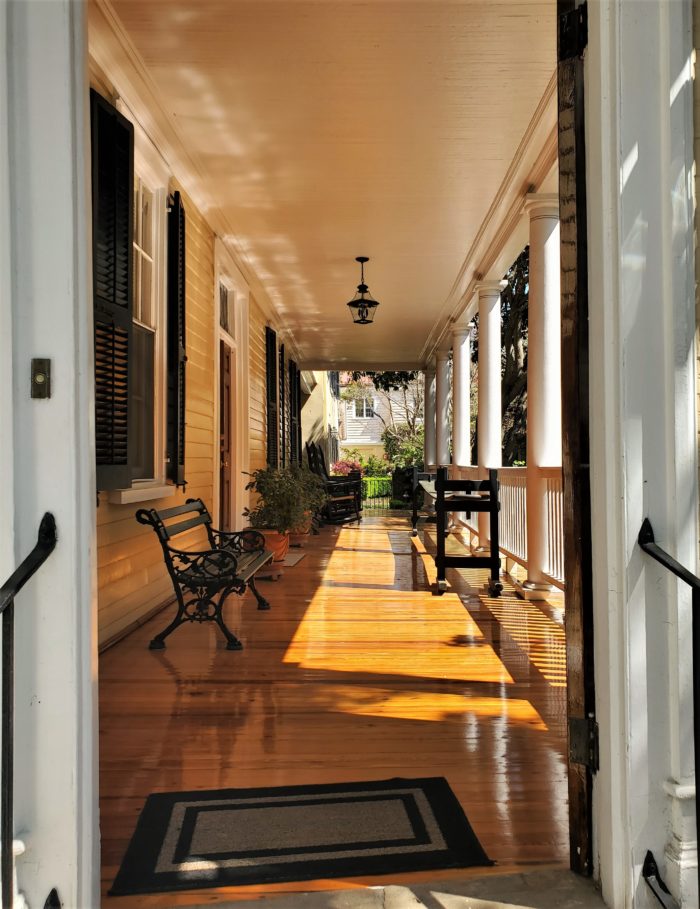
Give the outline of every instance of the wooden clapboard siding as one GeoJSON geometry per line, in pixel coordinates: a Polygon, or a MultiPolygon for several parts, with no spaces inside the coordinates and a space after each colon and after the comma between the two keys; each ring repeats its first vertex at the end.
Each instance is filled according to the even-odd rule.
{"type": "MultiPolygon", "coordinates": [[[[187,357],[185,476],[188,484],[186,495],[179,489],[174,497],[152,503],[144,502],[127,505],[110,504],[103,493],[97,513],[99,639],[100,646],[114,639],[146,617],[156,608],[172,598],[172,586],[164,567],[161,548],[152,530],[137,523],[134,516],[138,507],[170,507],[183,501],[187,497],[202,497],[209,507],[213,507],[213,472],[216,431],[214,416],[214,235],[199,210],[174,181],[169,190],[181,192],[186,212],[186,319],[187,357]]],[[[195,545],[199,537],[194,533],[185,545],[195,545]]]]}
{"type": "Polygon", "coordinates": [[[267,458],[266,451],[267,438],[266,427],[266,400],[265,395],[266,383],[265,356],[265,327],[267,320],[253,297],[251,295],[249,313],[249,444],[249,462],[251,471],[265,467],[267,458]]]}

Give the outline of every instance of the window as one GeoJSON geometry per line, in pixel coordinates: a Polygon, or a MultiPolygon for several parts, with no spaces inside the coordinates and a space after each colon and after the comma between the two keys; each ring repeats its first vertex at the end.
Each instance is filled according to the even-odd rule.
{"type": "Polygon", "coordinates": [[[165,188],[169,177],[140,151],[135,174],[134,127],[127,118],[95,91],[91,90],[91,133],[93,236],[93,302],[95,341],[95,409],[97,490],[123,492],[135,490],[139,496],[166,477],[181,486],[184,482],[185,371],[185,213],[178,191],[169,197],[165,188]]]}
{"type": "Polygon", "coordinates": [[[374,409],[374,400],[366,399],[355,400],[355,416],[359,418],[372,418],[375,416],[374,409]]]}
{"type": "Polygon", "coordinates": [[[233,337],[235,332],[234,326],[235,324],[234,317],[235,293],[224,284],[220,282],[219,287],[219,313],[220,327],[233,337]]]}
{"type": "Polygon", "coordinates": [[[133,293],[132,367],[131,409],[133,449],[132,480],[152,479],[155,475],[155,362],[157,319],[157,308],[154,289],[154,194],[137,175],[134,180],[133,293]]]}

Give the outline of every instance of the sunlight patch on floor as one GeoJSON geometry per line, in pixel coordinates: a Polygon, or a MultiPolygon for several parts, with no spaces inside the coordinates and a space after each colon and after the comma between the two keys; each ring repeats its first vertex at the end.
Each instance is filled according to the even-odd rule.
{"type": "Polygon", "coordinates": [[[465,696],[457,694],[441,694],[433,692],[405,691],[397,694],[381,688],[364,688],[360,691],[350,686],[335,686],[332,692],[335,709],[355,715],[432,722],[459,722],[471,719],[505,718],[510,722],[521,723],[543,730],[548,728],[539,714],[528,700],[465,696]]]}
{"type": "Polygon", "coordinates": [[[360,672],[465,681],[513,683],[512,678],[490,645],[484,643],[483,635],[456,595],[450,594],[435,599],[428,592],[384,589],[361,589],[349,587],[317,590],[298,626],[284,656],[284,663],[294,663],[305,669],[360,672]],[[339,598],[346,609],[343,620],[334,619],[339,598]],[[357,648],[358,640],[365,645],[357,648]]]}
{"type": "Polygon", "coordinates": [[[544,615],[538,607],[525,600],[485,598],[484,601],[494,616],[517,644],[527,655],[529,659],[553,687],[566,687],[566,645],[564,628],[556,622],[544,615]]]}

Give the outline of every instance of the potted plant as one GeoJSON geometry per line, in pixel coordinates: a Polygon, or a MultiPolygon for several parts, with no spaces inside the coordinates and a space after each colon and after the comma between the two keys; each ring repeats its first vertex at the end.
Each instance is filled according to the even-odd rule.
{"type": "Polygon", "coordinates": [[[304,500],[300,492],[299,485],[290,469],[266,467],[253,472],[246,489],[254,491],[258,496],[253,508],[246,508],[243,513],[249,520],[251,526],[265,534],[267,548],[273,552],[275,561],[283,561],[289,547],[289,533],[292,529],[301,525],[304,519],[304,500]]]}
{"type": "Polygon", "coordinates": [[[306,537],[310,532],[314,516],[319,513],[326,503],[327,497],[323,481],[307,467],[303,465],[291,465],[290,470],[303,505],[303,518],[300,524],[291,529],[291,544],[297,546],[303,546],[306,537]]]}

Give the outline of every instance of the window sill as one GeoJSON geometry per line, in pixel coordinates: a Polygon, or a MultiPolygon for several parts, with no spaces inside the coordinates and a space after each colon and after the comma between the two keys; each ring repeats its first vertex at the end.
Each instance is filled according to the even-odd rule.
{"type": "Polygon", "coordinates": [[[158,484],[154,485],[136,485],[130,488],[111,490],[108,493],[108,501],[113,504],[130,504],[168,498],[175,495],[176,489],[175,485],[158,484]]]}

